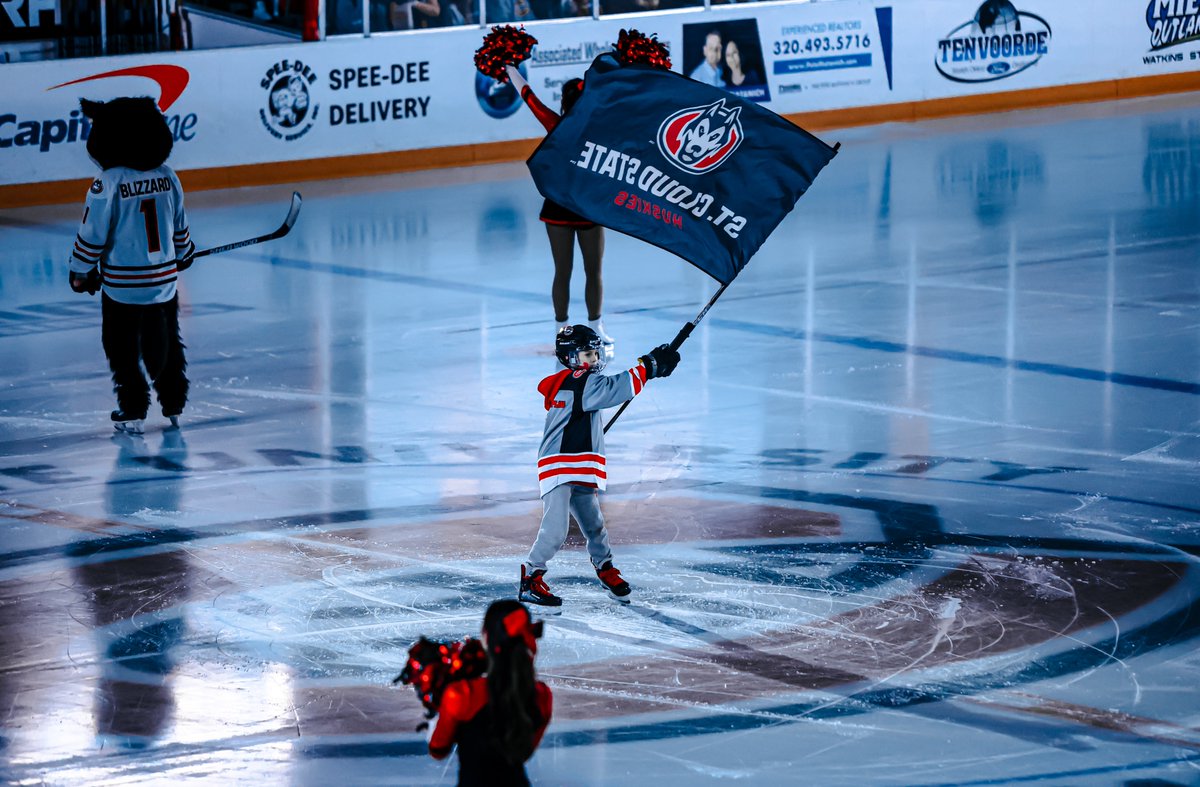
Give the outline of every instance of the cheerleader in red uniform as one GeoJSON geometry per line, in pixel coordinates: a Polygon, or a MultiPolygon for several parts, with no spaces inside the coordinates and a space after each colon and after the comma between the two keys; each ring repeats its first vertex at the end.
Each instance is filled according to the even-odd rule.
{"type": "Polygon", "coordinates": [[[549,687],[536,679],[533,662],[542,629],[542,622],[534,623],[526,607],[515,599],[492,602],[485,615],[481,636],[489,658],[486,676],[450,682],[438,707],[438,719],[429,743],[430,755],[443,760],[457,743],[459,764],[459,785],[525,786],[530,784],[524,766],[539,744],[552,714],[552,696],[549,687]]]}
{"type": "MultiPolygon", "coordinates": [[[[602,320],[603,283],[601,270],[604,247],[604,231],[602,227],[546,198],[539,217],[545,223],[555,266],[555,273],[552,286],[552,299],[558,331],[569,325],[570,282],[573,268],[574,248],[577,241],[582,255],[585,274],[585,301],[588,312],[588,325],[601,337],[607,358],[613,355],[613,340],[605,331],[602,320]]],[[[539,100],[517,69],[509,64],[505,70],[526,104],[548,132],[554,129],[561,117],[539,100]]],[[[583,91],[583,80],[578,78],[567,81],[563,86],[561,113],[566,115],[583,91]]]]}

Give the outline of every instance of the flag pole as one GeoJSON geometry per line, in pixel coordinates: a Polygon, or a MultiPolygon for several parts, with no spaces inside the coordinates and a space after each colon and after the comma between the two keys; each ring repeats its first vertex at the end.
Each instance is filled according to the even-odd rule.
{"type": "MultiPolygon", "coordinates": [[[[722,284],[704,307],[692,321],[684,325],[670,344],[671,349],[678,351],[679,347],[683,344],[703,318],[736,277],[738,270],[730,280],[722,284]]],[[[604,426],[603,433],[607,433],[632,401],[631,399],[624,402],[608,423],[604,426]]],[[[832,148],[834,154],[836,155],[842,145],[838,141],[832,148]]]]}
{"type": "MultiPolygon", "coordinates": [[[[718,299],[732,282],[732,278],[729,282],[723,283],[704,307],[692,321],[685,324],[680,330],[670,344],[671,349],[678,351],[679,347],[683,344],[718,299]]],[[[633,400],[629,399],[623,403],[617,412],[602,430],[606,434],[633,400]]]]}

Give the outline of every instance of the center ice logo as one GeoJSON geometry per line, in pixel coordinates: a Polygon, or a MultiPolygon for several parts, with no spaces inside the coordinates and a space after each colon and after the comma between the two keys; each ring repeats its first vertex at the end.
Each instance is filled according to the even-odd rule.
{"type": "Polygon", "coordinates": [[[660,125],[656,141],[660,152],[672,163],[687,172],[695,174],[704,174],[715,169],[731,156],[743,139],[739,107],[726,108],[725,99],[720,99],[712,104],[680,110],[671,115],[660,125]]]}
{"type": "Polygon", "coordinates": [[[942,76],[953,81],[968,83],[993,81],[1013,76],[1033,66],[1048,52],[1051,35],[1050,27],[1044,18],[1025,11],[1018,11],[1010,0],[987,0],[979,6],[974,18],[958,26],[938,42],[938,51],[934,65],[942,76]]]}
{"type": "Polygon", "coordinates": [[[292,141],[306,134],[313,126],[317,117],[319,107],[311,101],[309,86],[316,82],[317,75],[310,67],[300,61],[283,60],[269,67],[259,86],[267,92],[266,108],[260,109],[260,118],[268,132],[277,138],[292,141]]]}

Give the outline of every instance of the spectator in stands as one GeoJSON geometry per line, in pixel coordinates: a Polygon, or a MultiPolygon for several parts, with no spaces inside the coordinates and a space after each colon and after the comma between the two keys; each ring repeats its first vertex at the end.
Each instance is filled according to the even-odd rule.
{"type": "Polygon", "coordinates": [[[676,9],[699,6],[703,5],[703,0],[599,0],[602,14],[634,13],[676,9]]]}
{"type": "MultiPolygon", "coordinates": [[[[335,0],[332,5],[333,13],[329,21],[327,33],[331,35],[363,34],[362,0],[335,0]]],[[[392,28],[389,19],[389,0],[369,0],[368,6],[370,17],[370,29],[375,32],[385,31],[392,28]]]]}
{"type": "Polygon", "coordinates": [[[660,10],[660,0],[599,0],[602,13],[608,14],[631,13],[660,10]]]}
{"type": "Polygon", "coordinates": [[[461,11],[453,0],[392,0],[389,5],[389,18],[391,29],[397,30],[420,29],[455,26],[465,24],[465,19],[461,11]]]}
{"type": "Polygon", "coordinates": [[[579,17],[591,17],[591,11],[590,0],[530,0],[532,11],[538,19],[545,19],[579,17]]]}
{"type": "Polygon", "coordinates": [[[493,25],[506,23],[535,21],[537,19],[530,5],[529,0],[486,0],[486,24],[493,25]]]}
{"type": "Polygon", "coordinates": [[[362,19],[362,5],[361,0],[335,0],[333,7],[333,17],[330,21],[328,34],[344,34],[361,33],[363,28],[362,19]]]}

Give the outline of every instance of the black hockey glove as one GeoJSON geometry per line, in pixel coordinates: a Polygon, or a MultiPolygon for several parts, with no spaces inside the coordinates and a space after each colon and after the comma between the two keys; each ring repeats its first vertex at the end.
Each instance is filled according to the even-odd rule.
{"type": "Polygon", "coordinates": [[[179,272],[183,272],[190,268],[194,261],[195,245],[189,244],[189,250],[184,256],[176,261],[177,271],[179,272]]]}
{"type": "Polygon", "coordinates": [[[638,360],[647,368],[647,380],[670,376],[680,361],[680,355],[678,351],[673,349],[666,343],[655,348],[638,360]]]}
{"type": "Polygon", "coordinates": [[[86,292],[90,295],[95,295],[100,288],[101,280],[98,270],[94,268],[86,274],[80,274],[73,271],[69,272],[69,282],[73,291],[80,293],[86,292]]]}

